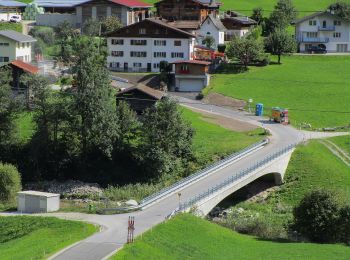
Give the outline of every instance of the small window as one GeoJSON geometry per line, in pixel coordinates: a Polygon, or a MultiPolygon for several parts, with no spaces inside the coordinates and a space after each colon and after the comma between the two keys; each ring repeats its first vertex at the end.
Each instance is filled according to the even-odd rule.
{"type": "Polygon", "coordinates": [[[24,48],[25,47],[25,43],[22,43],[21,47],[24,48]]]}
{"type": "Polygon", "coordinates": [[[309,20],[309,26],[316,26],[316,20],[309,20]]]}
{"type": "Polygon", "coordinates": [[[146,29],[144,28],[140,28],[139,30],[139,34],[146,34],[146,29]]]}
{"type": "Polygon", "coordinates": [[[166,58],[166,52],[154,52],[154,58],[166,58]]]}
{"type": "Polygon", "coordinates": [[[0,57],[0,62],[9,62],[9,57],[0,57]]]}
{"type": "Polygon", "coordinates": [[[341,33],[339,32],[334,32],[333,35],[334,38],[341,38],[341,33]]]}
{"type": "Polygon", "coordinates": [[[172,58],[184,58],[184,53],[176,52],[172,52],[171,55],[172,58]]]}
{"type": "Polygon", "coordinates": [[[156,69],[160,68],[160,63],[154,63],[153,66],[154,69],[156,69]]]}
{"type": "Polygon", "coordinates": [[[166,40],[154,40],[154,45],[157,46],[166,46],[166,40]]]}
{"type": "Polygon", "coordinates": [[[181,65],[181,68],[180,68],[182,72],[189,72],[189,66],[187,65],[181,65]]]}
{"type": "Polygon", "coordinates": [[[181,41],[179,40],[175,40],[174,42],[174,46],[181,46],[181,41]]]}
{"type": "Polygon", "coordinates": [[[334,22],[334,26],[341,26],[341,21],[339,20],[335,20],[334,22]]]}
{"type": "Polygon", "coordinates": [[[112,45],[123,45],[124,44],[124,40],[122,39],[112,39],[111,42],[112,45]]]}
{"type": "Polygon", "coordinates": [[[111,56],[116,57],[123,57],[124,56],[124,52],[122,51],[112,51],[111,54],[111,56]]]}
{"type": "Polygon", "coordinates": [[[147,45],[147,40],[131,40],[131,45],[147,45]]]}
{"type": "Polygon", "coordinates": [[[142,67],[142,63],[133,63],[133,67],[136,68],[141,68],[142,67]]]}

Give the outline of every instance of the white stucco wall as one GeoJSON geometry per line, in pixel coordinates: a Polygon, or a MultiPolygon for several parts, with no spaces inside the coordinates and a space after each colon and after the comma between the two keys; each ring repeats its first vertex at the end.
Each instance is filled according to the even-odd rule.
{"type": "Polygon", "coordinates": [[[343,20],[335,16],[324,14],[308,20],[301,22],[296,25],[296,36],[299,43],[300,41],[300,51],[303,52],[306,50],[305,45],[310,44],[316,46],[323,43],[326,47],[328,52],[337,52],[337,45],[344,44],[348,46],[346,51],[350,52],[350,23],[343,20]],[[309,33],[315,33],[317,38],[324,39],[328,39],[328,42],[303,42],[304,38],[311,38],[306,35],[309,33]],[[324,20],[327,27],[334,27],[334,29],[330,28],[330,30],[320,30],[320,26],[322,28],[324,20]],[[338,38],[333,36],[334,32],[341,33],[341,37],[338,38]],[[334,20],[341,21],[341,25],[334,26],[334,20]],[[310,25],[309,22],[310,21],[316,21],[316,25],[310,25]]]}
{"type": "Polygon", "coordinates": [[[212,36],[215,40],[215,44],[214,48],[217,49],[217,46],[223,44],[224,44],[224,31],[219,31],[210,19],[207,19],[201,26],[201,27],[198,31],[201,36],[202,36],[202,41],[205,37],[210,36],[212,36]]]}
{"type": "MultiPolygon", "coordinates": [[[[162,61],[168,61],[169,63],[180,60],[187,60],[192,59],[193,50],[194,46],[194,39],[182,39],[170,38],[166,39],[158,38],[125,38],[111,37],[107,39],[108,50],[108,54],[107,61],[108,67],[110,67],[110,63],[115,62],[113,63],[119,62],[120,68],[124,68],[124,63],[128,63],[128,68],[132,69],[134,63],[142,63],[141,69],[146,70],[148,62],[152,64],[152,72],[159,72],[159,68],[154,68],[154,64],[158,64],[162,61]],[[130,57],[130,51],[147,52],[147,57],[130,57]],[[131,45],[131,40],[147,40],[147,45],[131,45]],[[124,45],[112,45],[111,43],[112,39],[124,39],[124,45]],[[154,40],[166,40],[166,46],[154,46],[154,40]],[[123,57],[117,57],[111,56],[111,51],[123,51],[124,53],[123,57]],[[167,57],[154,57],[154,52],[165,52],[167,57]],[[172,57],[171,55],[173,52],[185,54],[183,58],[172,57]],[[181,46],[175,46],[174,43],[176,41],[181,41],[181,46]]],[[[134,70],[137,71],[138,69],[134,70]]]]}

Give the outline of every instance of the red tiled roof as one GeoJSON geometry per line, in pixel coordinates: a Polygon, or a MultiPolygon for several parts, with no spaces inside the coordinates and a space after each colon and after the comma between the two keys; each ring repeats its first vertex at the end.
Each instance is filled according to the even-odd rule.
{"type": "Polygon", "coordinates": [[[211,64],[211,62],[202,61],[198,60],[181,60],[173,62],[173,64],[190,64],[205,65],[207,66],[211,64]]]}
{"type": "Polygon", "coordinates": [[[24,61],[16,60],[11,62],[12,65],[17,67],[27,72],[34,74],[38,73],[39,69],[39,68],[28,63],[22,62],[24,61]]]}
{"type": "Polygon", "coordinates": [[[140,7],[151,7],[153,6],[149,4],[138,0],[108,0],[114,3],[129,7],[135,7],[133,8],[140,7]]]}

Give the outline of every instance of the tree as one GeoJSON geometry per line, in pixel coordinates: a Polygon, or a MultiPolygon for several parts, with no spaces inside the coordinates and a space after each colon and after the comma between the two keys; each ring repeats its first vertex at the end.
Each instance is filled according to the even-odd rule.
{"type": "Polygon", "coordinates": [[[349,205],[345,205],[347,206],[342,207],[339,212],[339,218],[338,225],[340,228],[340,233],[339,231],[340,237],[340,241],[350,245],[350,207],[349,205]]]}
{"type": "Polygon", "coordinates": [[[6,203],[15,201],[17,192],[21,191],[21,178],[20,174],[16,168],[16,167],[10,164],[4,164],[0,162],[0,202],[6,203]]]}
{"type": "Polygon", "coordinates": [[[277,4],[275,5],[274,9],[269,18],[269,23],[270,25],[269,32],[271,32],[277,28],[285,28],[290,25],[291,22],[297,18],[297,11],[293,4],[291,0],[278,0],[277,4]]]}
{"type": "Polygon", "coordinates": [[[0,148],[4,148],[8,145],[14,142],[16,138],[16,129],[15,120],[20,107],[20,103],[12,97],[12,93],[10,84],[11,80],[11,75],[12,69],[8,66],[4,66],[0,68],[0,148]]]}
{"type": "Polygon", "coordinates": [[[259,26],[263,20],[264,16],[263,15],[264,12],[262,8],[260,7],[256,7],[258,8],[254,8],[252,12],[251,19],[255,20],[256,21],[259,26]]]}
{"type": "Polygon", "coordinates": [[[210,49],[214,48],[215,44],[215,40],[214,37],[210,36],[206,36],[203,41],[203,45],[204,43],[207,48],[212,48],[210,49]]]}
{"type": "Polygon", "coordinates": [[[296,43],[295,39],[284,29],[278,28],[276,30],[267,37],[266,42],[265,41],[267,51],[273,54],[278,56],[278,62],[280,65],[281,56],[288,53],[292,53],[296,51],[296,43]]]}
{"type": "Polygon", "coordinates": [[[107,34],[115,31],[123,27],[122,23],[120,21],[117,17],[113,16],[108,16],[110,17],[107,17],[103,20],[101,25],[102,27],[102,32],[103,34],[107,34]]]}
{"type": "Polygon", "coordinates": [[[176,103],[166,98],[165,100],[159,101],[155,107],[146,110],[141,119],[142,126],[141,129],[141,136],[140,138],[141,146],[139,150],[139,158],[143,161],[144,169],[148,172],[149,176],[155,177],[159,177],[165,174],[174,173],[178,173],[180,168],[181,170],[192,157],[192,140],[194,133],[194,131],[189,124],[185,121],[183,119],[176,103]]]}
{"type": "Polygon", "coordinates": [[[54,28],[55,33],[55,37],[60,47],[59,55],[59,60],[66,64],[71,62],[72,61],[73,51],[73,43],[74,39],[76,36],[76,34],[70,23],[68,21],[64,21],[54,28]]]}
{"type": "Polygon", "coordinates": [[[95,37],[100,35],[101,33],[102,24],[99,20],[92,18],[87,20],[86,20],[83,25],[83,34],[91,37],[95,37]]]}
{"type": "Polygon", "coordinates": [[[75,110],[79,119],[79,123],[77,127],[79,139],[81,143],[81,150],[84,156],[92,152],[99,151],[110,158],[117,136],[118,128],[116,121],[115,105],[111,90],[109,72],[106,67],[106,52],[98,47],[90,37],[83,37],[76,43],[77,60],[73,68],[75,75],[75,80],[77,88],[77,92],[73,97],[75,105],[75,110]]]}
{"type": "Polygon", "coordinates": [[[340,207],[335,195],[332,192],[323,190],[316,190],[305,196],[301,201],[299,205],[295,207],[293,212],[294,218],[293,228],[305,237],[306,237],[315,242],[332,242],[337,241],[339,212],[340,207]]]}
{"type": "Polygon", "coordinates": [[[228,45],[226,49],[226,54],[230,59],[234,59],[235,58],[239,60],[243,64],[246,69],[248,65],[248,64],[255,60],[259,58],[263,52],[263,45],[260,41],[253,38],[248,37],[246,38],[234,38],[228,45]]]}
{"type": "Polygon", "coordinates": [[[350,21],[350,4],[342,1],[340,1],[330,5],[328,8],[328,10],[329,10],[339,17],[348,21],[350,21]]]}

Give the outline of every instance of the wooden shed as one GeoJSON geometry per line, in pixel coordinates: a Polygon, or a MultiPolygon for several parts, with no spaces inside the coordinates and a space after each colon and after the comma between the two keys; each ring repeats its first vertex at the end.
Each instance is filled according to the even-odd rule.
{"type": "Polygon", "coordinates": [[[154,89],[142,84],[138,84],[134,86],[123,90],[116,94],[116,101],[117,103],[121,101],[126,101],[135,112],[140,115],[141,114],[148,108],[154,106],[156,102],[164,98],[166,95],[164,92],[157,90],[154,89]]]}

